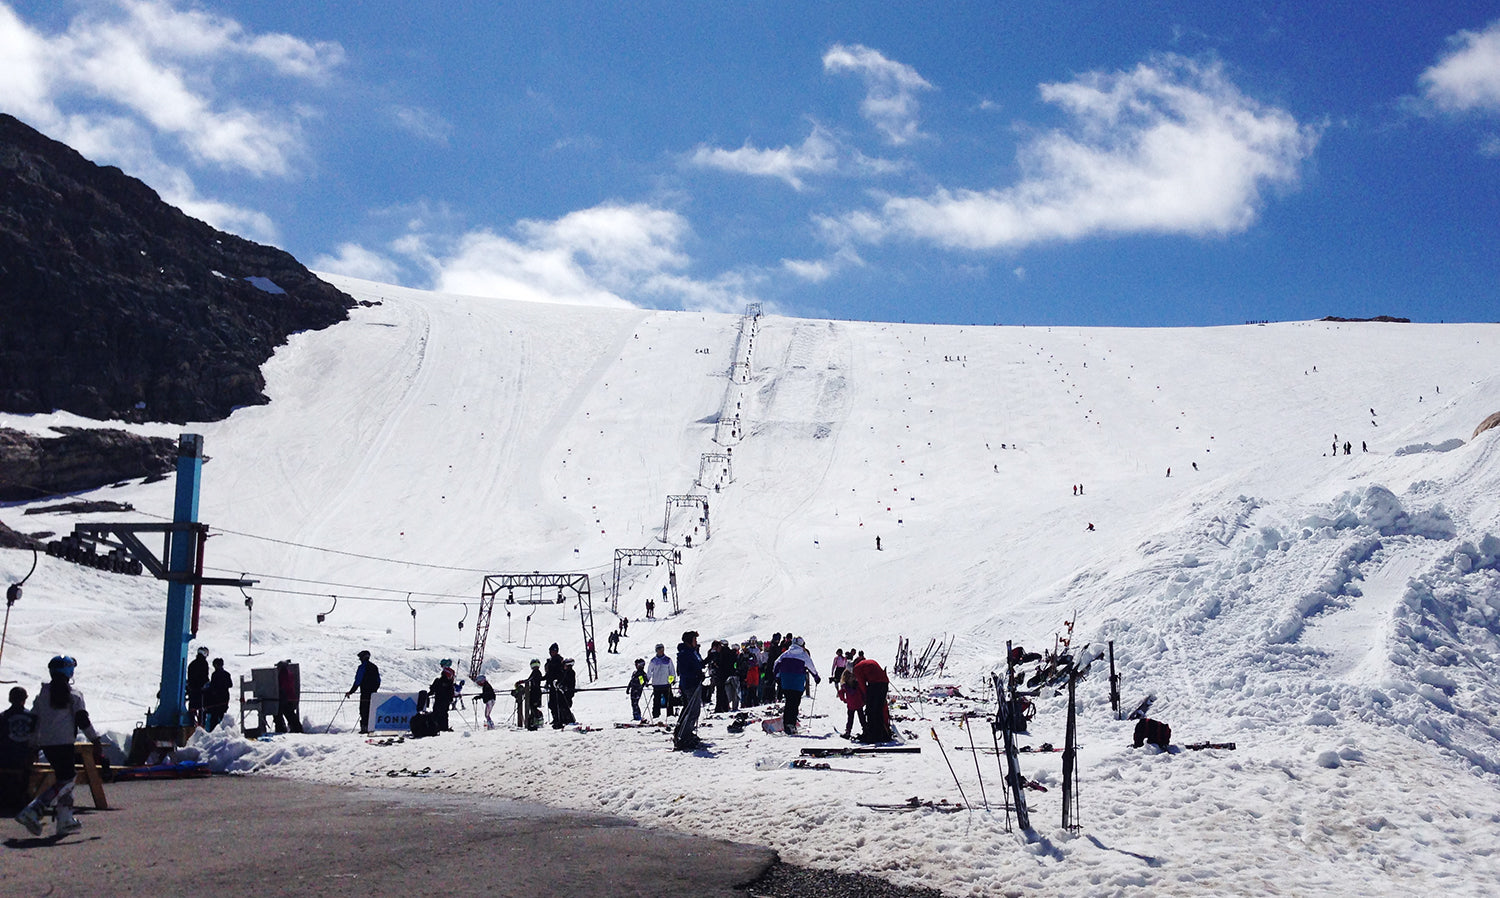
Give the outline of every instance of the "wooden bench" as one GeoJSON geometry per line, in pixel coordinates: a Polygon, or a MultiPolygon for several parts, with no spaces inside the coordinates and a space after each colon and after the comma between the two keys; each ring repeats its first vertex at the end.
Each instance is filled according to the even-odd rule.
{"type": "MultiPolygon", "coordinates": [[[[95,756],[94,747],[91,743],[75,743],[74,747],[79,768],[74,783],[88,784],[95,808],[101,810],[108,810],[108,804],[95,756]]],[[[55,777],[49,764],[42,762],[36,762],[31,769],[28,793],[33,798],[55,782],[55,777]]]]}

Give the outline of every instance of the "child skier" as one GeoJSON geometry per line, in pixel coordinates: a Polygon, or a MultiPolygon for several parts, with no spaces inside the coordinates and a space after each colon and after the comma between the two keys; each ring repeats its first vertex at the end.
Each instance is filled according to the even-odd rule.
{"type": "Polygon", "coordinates": [[[35,739],[52,768],[56,780],[20,812],[15,819],[36,837],[42,835],[42,815],[50,808],[54,811],[58,836],[80,831],[81,825],[73,815],[73,795],[76,766],[74,744],[78,730],[82,730],[97,751],[102,740],[89,719],[82,694],[71,688],[71,680],[76,668],[76,660],[67,656],[54,656],[48,664],[50,682],[41,685],[31,711],[37,717],[35,739]]]}
{"type": "Polygon", "coordinates": [[[627,684],[627,689],[631,704],[633,720],[639,722],[644,719],[640,707],[640,700],[648,680],[645,668],[645,659],[637,658],[634,663],[634,667],[627,684]]]}

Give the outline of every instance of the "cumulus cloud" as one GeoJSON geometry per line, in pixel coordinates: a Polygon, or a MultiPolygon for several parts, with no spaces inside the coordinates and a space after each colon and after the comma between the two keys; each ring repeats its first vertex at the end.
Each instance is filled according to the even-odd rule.
{"type": "Polygon", "coordinates": [[[982,250],[1113,233],[1227,234],[1245,229],[1255,220],[1265,188],[1295,184],[1301,164],[1317,144],[1317,129],[1299,124],[1287,111],[1257,103],[1240,92],[1216,64],[1201,64],[1176,56],[1162,56],[1124,72],[1089,74],[1070,82],[1041,85],[1041,97],[1070,114],[1073,126],[1040,134],[1019,152],[1023,178],[1012,186],[984,190],[943,188],[923,197],[889,197],[877,211],[859,210],[823,226],[835,238],[871,241],[897,235],[949,247],[982,250]]]}
{"type": "Polygon", "coordinates": [[[401,266],[391,259],[356,243],[346,242],[338,246],[334,254],[323,254],[314,258],[310,268],[316,271],[332,273],[381,283],[396,284],[400,280],[401,266]]]}
{"type": "Polygon", "coordinates": [[[426,235],[408,235],[395,248],[409,255],[431,272],[431,288],[440,292],[544,302],[622,307],[668,303],[693,309],[737,310],[747,301],[749,284],[745,275],[726,274],[710,280],[697,279],[686,273],[691,261],[681,247],[691,233],[686,219],[676,212],[647,205],[609,203],[570,213],[554,220],[522,220],[509,236],[489,230],[472,231],[448,242],[426,235]]]}
{"type": "Polygon", "coordinates": [[[891,145],[902,145],[922,136],[918,122],[919,105],[917,92],[935,89],[913,67],[889,59],[878,51],[861,45],[835,44],[823,56],[824,71],[837,74],[852,73],[861,78],[866,86],[866,95],[861,104],[861,111],[891,145]]]}
{"type": "Polygon", "coordinates": [[[265,103],[255,109],[219,88],[223,82],[252,83],[265,75],[309,83],[320,82],[345,59],[337,43],[306,41],[287,34],[254,34],[232,19],[196,9],[181,9],[170,0],[120,0],[85,4],[62,32],[49,35],[27,25],[8,4],[0,3],[0,95],[8,111],[94,160],[115,164],[152,185],[169,202],[214,225],[259,240],[274,239],[275,227],[266,215],[200,196],[187,172],[192,165],[207,166],[263,177],[289,175],[303,149],[303,108],[265,103]]]}
{"type": "Polygon", "coordinates": [[[1500,113],[1500,20],[1495,20],[1481,32],[1462,31],[1449,38],[1449,50],[1431,67],[1421,74],[1419,81],[1425,97],[1441,110],[1457,113],[1479,112],[1484,113],[1500,113]]]}

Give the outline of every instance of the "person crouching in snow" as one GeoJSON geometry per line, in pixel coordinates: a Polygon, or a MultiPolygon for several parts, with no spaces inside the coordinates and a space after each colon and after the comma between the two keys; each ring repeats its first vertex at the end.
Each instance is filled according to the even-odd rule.
{"type": "Polygon", "coordinates": [[[73,814],[73,795],[76,773],[74,740],[81,729],[98,752],[101,741],[89,718],[82,694],[70,687],[76,664],[72,657],[56,656],[48,664],[50,682],[41,685],[31,711],[37,717],[34,739],[51,767],[56,781],[28,804],[15,819],[36,837],[42,834],[42,816],[49,808],[54,810],[57,834],[62,835],[79,831],[82,827],[73,814]]]}
{"type": "Polygon", "coordinates": [[[789,734],[797,734],[798,713],[802,697],[807,688],[807,680],[810,675],[815,682],[822,682],[801,636],[793,638],[790,646],[777,658],[774,670],[784,698],[783,731],[789,734]]]}

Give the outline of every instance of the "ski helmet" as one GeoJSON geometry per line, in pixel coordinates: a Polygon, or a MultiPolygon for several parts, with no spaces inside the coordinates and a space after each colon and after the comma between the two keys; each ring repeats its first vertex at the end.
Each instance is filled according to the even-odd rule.
{"type": "Polygon", "coordinates": [[[76,660],[70,656],[59,656],[55,656],[48,662],[48,670],[52,673],[60,673],[70,679],[73,677],[76,667],[76,660]]]}
{"type": "Polygon", "coordinates": [[[200,646],[197,650],[197,655],[200,656],[205,657],[209,655],[209,650],[207,646],[200,646]]]}

